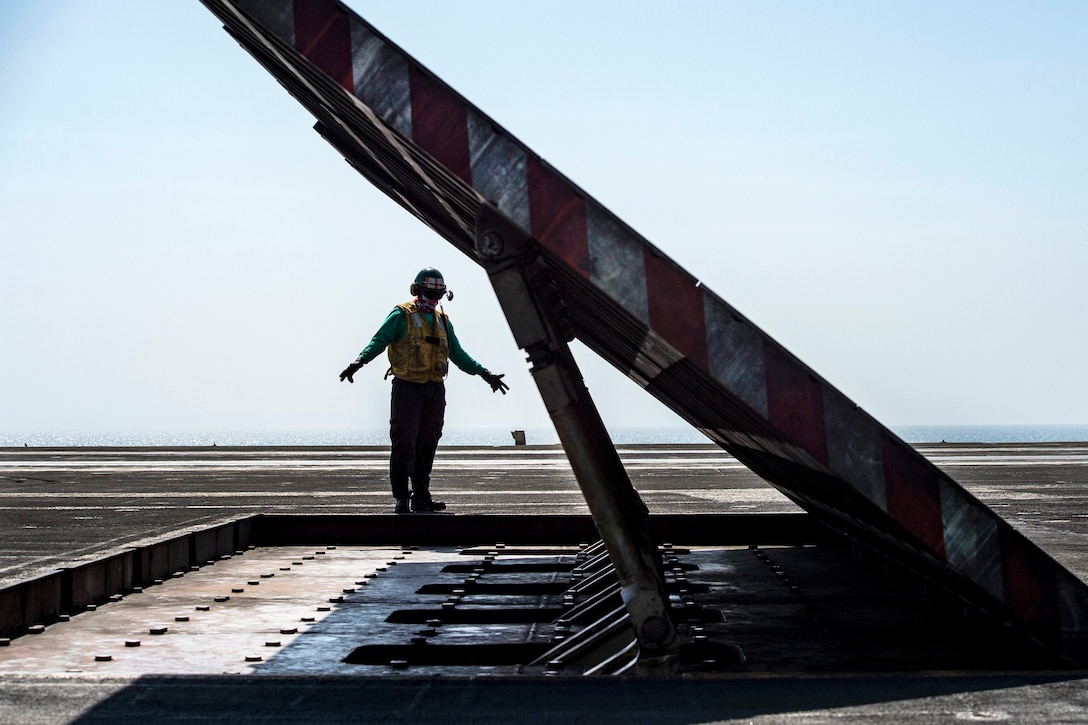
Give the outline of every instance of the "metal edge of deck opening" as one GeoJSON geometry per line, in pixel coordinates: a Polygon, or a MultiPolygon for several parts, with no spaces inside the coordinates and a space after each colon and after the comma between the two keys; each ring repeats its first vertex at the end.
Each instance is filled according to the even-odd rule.
{"type": "Polygon", "coordinates": [[[922,573],[1078,664],[1088,663],[1088,587],[663,253],[338,0],[200,0],[225,23],[226,30],[317,118],[316,129],[367,179],[473,260],[475,212],[486,199],[538,242],[580,340],[805,509],[876,550],[922,573]]]}
{"type": "MultiPolygon", "coordinates": [[[[502,542],[513,545],[573,545],[598,539],[591,517],[584,515],[458,515],[442,515],[258,514],[202,528],[171,533],[152,543],[126,549],[0,588],[0,637],[20,636],[32,625],[55,623],[62,613],[73,614],[108,602],[112,596],[124,595],[222,559],[260,546],[479,546],[502,542]]],[[[805,513],[662,515],[654,518],[654,528],[665,541],[675,541],[685,545],[762,546],[842,545],[842,539],[805,513]]]]}
{"type": "Polygon", "coordinates": [[[74,614],[109,601],[112,596],[124,595],[173,577],[253,546],[256,515],[197,529],[187,529],[171,533],[150,544],[125,548],[90,561],[68,566],[0,588],[0,637],[21,636],[33,624],[47,625],[58,621],[61,614],[74,614]]]}

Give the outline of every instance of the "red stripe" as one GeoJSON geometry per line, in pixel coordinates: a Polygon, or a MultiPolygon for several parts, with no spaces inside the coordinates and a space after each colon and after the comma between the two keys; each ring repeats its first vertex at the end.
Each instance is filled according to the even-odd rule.
{"type": "Polygon", "coordinates": [[[702,290],[696,286],[697,281],[665,258],[657,255],[647,246],[644,250],[644,263],[648,302],[649,324],[651,329],[703,370],[708,370],[707,336],[702,290]]]}
{"type": "Polygon", "coordinates": [[[886,436],[882,436],[883,455],[888,514],[918,538],[942,559],[946,556],[943,532],[943,524],[938,476],[915,453],[894,442],[886,436]]]}
{"type": "Polygon", "coordinates": [[[768,419],[789,440],[799,445],[824,465],[828,464],[827,438],[821,385],[806,368],[769,341],[764,343],[768,419]]]}
{"type": "Polygon", "coordinates": [[[330,0],[295,0],[293,6],[296,49],[335,81],[350,91],[354,92],[349,16],[330,0]]]}
{"type": "Polygon", "coordinates": [[[588,232],[585,200],[574,191],[570,184],[534,157],[530,156],[527,165],[527,174],[531,232],[536,239],[588,279],[590,275],[590,261],[588,249],[588,232]]]}
{"type": "Polygon", "coordinates": [[[1004,592],[1006,605],[1015,612],[1017,616],[1046,638],[1054,641],[1058,639],[1060,618],[1057,588],[1052,564],[1043,553],[1034,549],[1021,535],[1002,525],[1000,532],[1000,542],[1004,580],[1004,592]]]}
{"type": "Polygon", "coordinates": [[[472,184],[468,136],[467,111],[462,101],[447,88],[436,80],[413,67],[409,72],[413,140],[441,164],[468,184],[472,184]]]}

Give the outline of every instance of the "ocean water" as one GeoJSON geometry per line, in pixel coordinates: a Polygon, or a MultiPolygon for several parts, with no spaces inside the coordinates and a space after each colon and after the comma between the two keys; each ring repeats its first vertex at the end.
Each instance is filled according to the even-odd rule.
{"type": "MultiPolygon", "coordinates": [[[[0,433],[0,447],[163,446],[384,446],[389,444],[388,431],[384,429],[366,430],[302,431],[187,431],[161,432],[104,431],[92,432],[22,432],[0,433]]],[[[1044,425],[1024,426],[1002,425],[959,425],[955,426],[898,426],[891,429],[909,443],[966,442],[993,443],[1022,442],[1088,442],[1088,425],[1044,425]]],[[[614,442],[620,445],[645,444],[704,444],[710,441],[694,428],[622,428],[611,431],[614,442]]],[[[506,446],[514,444],[511,431],[494,429],[447,430],[441,444],[448,446],[506,446]]],[[[526,440],[529,445],[557,445],[559,439],[553,429],[526,429],[526,440]]]]}

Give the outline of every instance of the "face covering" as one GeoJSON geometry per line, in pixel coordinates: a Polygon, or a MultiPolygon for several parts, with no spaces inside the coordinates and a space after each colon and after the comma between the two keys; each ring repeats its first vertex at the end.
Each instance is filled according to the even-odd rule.
{"type": "Polygon", "coordinates": [[[422,295],[416,296],[415,305],[421,310],[425,312],[434,312],[439,300],[431,300],[422,295]]]}

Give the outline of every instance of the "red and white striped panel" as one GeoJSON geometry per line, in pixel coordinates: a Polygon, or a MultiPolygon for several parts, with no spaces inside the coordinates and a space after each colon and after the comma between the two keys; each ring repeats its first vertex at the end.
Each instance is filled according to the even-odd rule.
{"type": "Polygon", "coordinates": [[[492,121],[334,0],[236,0],[236,5],[283,42],[292,47],[386,123],[515,221],[566,265],[649,329],[628,374],[645,385],[680,360],[695,366],[760,417],[777,436],[755,437],[751,432],[707,430],[713,438],[764,451],[845,482],[874,511],[883,512],[932,557],[951,566],[1048,638],[1058,636],[1059,621],[1066,631],[1088,631],[1088,623],[1080,621],[1084,607],[1075,600],[1084,593],[1068,575],[972,497],[701,284],[546,163],[496,126],[492,121]]]}

